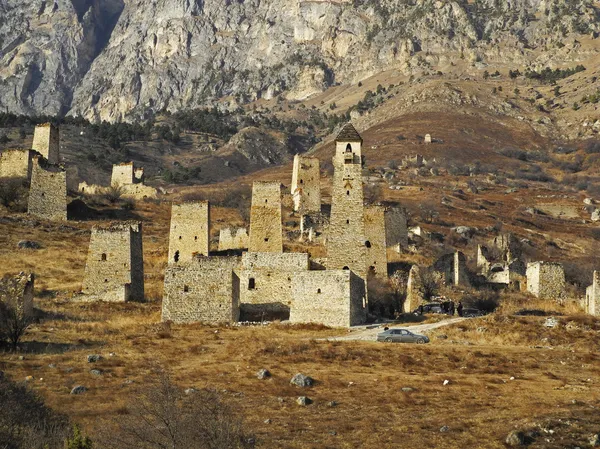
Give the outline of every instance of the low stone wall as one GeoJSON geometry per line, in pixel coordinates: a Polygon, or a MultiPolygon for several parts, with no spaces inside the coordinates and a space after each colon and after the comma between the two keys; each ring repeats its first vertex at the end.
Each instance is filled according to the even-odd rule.
{"type": "Polygon", "coordinates": [[[295,274],[292,278],[292,289],[293,301],[290,314],[290,321],[294,323],[318,323],[333,327],[347,327],[362,324],[366,321],[367,308],[366,303],[366,294],[364,281],[349,270],[329,270],[327,271],[311,271],[295,274]]]}
{"type": "Polygon", "coordinates": [[[199,322],[215,324],[237,322],[239,318],[239,293],[240,281],[234,270],[239,266],[240,261],[239,257],[196,257],[191,263],[168,266],[165,273],[164,294],[162,308],[162,320],[183,323],[199,322]]]}

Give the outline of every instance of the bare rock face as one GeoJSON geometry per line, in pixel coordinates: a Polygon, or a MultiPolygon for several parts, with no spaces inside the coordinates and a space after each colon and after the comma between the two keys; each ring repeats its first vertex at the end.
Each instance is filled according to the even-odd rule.
{"type": "Polygon", "coordinates": [[[409,73],[429,70],[431,65],[461,57],[465,58],[548,64],[553,57],[576,61],[577,54],[557,53],[553,44],[563,38],[563,33],[584,34],[600,30],[600,20],[591,0],[482,0],[474,4],[456,1],[355,0],[321,1],[272,0],[268,2],[257,0],[227,2],[220,0],[4,0],[0,7],[0,109],[20,113],[72,114],[94,120],[132,120],[145,117],[148,112],[166,109],[173,111],[210,104],[219,98],[230,97],[232,106],[256,98],[270,98],[281,95],[291,99],[304,99],[335,83],[353,83],[391,67],[409,73]],[[529,48],[540,48],[543,56],[531,62],[529,48]]]}

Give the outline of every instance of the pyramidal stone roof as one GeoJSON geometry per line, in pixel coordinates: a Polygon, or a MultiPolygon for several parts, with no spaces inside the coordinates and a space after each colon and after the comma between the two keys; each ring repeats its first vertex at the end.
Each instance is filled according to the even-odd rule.
{"type": "Polygon", "coordinates": [[[347,123],[342,129],[336,138],[336,142],[363,142],[362,138],[354,127],[351,123],[347,123]]]}

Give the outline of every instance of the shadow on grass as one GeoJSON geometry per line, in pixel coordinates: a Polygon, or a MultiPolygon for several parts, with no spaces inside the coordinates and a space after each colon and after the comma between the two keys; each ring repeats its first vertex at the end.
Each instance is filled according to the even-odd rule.
{"type": "Polygon", "coordinates": [[[80,340],[76,343],[66,343],[44,342],[32,341],[22,342],[18,344],[16,353],[12,351],[12,346],[4,342],[0,343],[0,353],[34,354],[61,354],[70,351],[78,350],[102,346],[105,343],[101,341],[90,341],[80,340]]]}

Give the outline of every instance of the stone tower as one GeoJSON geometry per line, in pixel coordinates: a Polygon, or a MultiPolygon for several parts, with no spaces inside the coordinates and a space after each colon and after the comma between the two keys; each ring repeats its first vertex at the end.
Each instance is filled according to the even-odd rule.
{"type": "Polygon", "coordinates": [[[586,313],[597,316],[600,316],[600,271],[594,271],[593,276],[593,283],[586,290],[585,309],[586,313]]]}
{"type": "Polygon", "coordinates": [[[38,152],[52,164],[58,164],[60,160],[59,150],[60,146],[59,129],[50,123],[46,123],[41,125],[36,126],[32,145],[32,149],[38,152]]]}
{"type": "Polygon", "coordinates": [[[210,206],[208,201],[200,201],[198,202],[189,202],[178,204],[172,203],[171,221],[169,239],[169,248],[168,263],[171,264],[181,262],[190,262],[195,255],[209,256],[210,228],[210,206]]]}
{"type": "Polygon", "coordinates": [[[385,216],[386,212],[384,206],[373,205],[366,207],[364,215],[365,219],[365,235],[366,267],[369,274],[374,275],[380,278],[387,278],[387,250],[386,235],[385,216]]]}
{"type": "Polygon", "coordinates": [[[61,167],[49,164],[42,158],[39,155],[33,158],[31,178],[28,201],[28,214],[44,219],[56,221],[67,221],[67,180],[66,173],[61,167]]]}
{"type": "Polygon", "coordinates": [[[124,163],[113,165],[112,172],[111,181],[111,185],[116,186],[121,186],[133,184],[135,179],[135,170],[133,162],[124,163]]]}
{"type": "Polygon", "coordinates": [[[321,209],[320,178],[320,167],[318,158],[295,155],[293,165],[293,171],[291,189],[294,205],[294,210],[302,214],[319,213],[321,209]]]}
{"type": "Polygon", "coordinates": [[[35,151],[23,149],[9,149],[0,153],[0,178],[22,178],[28,181],[32,178],[31,177],[34,157],[38,154],[35,151]]]}
{"type": "Polygon", "coordinates": [[[135,301],[144,301],[144,280],[142,234],[142,224],[138,222],[123,222],[113,224],[105,228],[93,227],[89,247],[82,292],[91,301],[98,300],[114,302],[135,301]]]}
{"type": "Polygon", "coordinates": [[[362,138],[349,122],[337,136],[335,155],[333,159],[334,173],[333,178],[330,222],[327,234],[327,269],[350,269],[364,279],[367,267],[366,258],[362,168],[362,138]]]}
{"type": "Polygon", "coordinates": [[[278,182],[255,182],[253,185],[250,224],[249,244],[248,247],[249,252],[283,252],[282,222],[281,199],[281,184],[278,182]]]}

